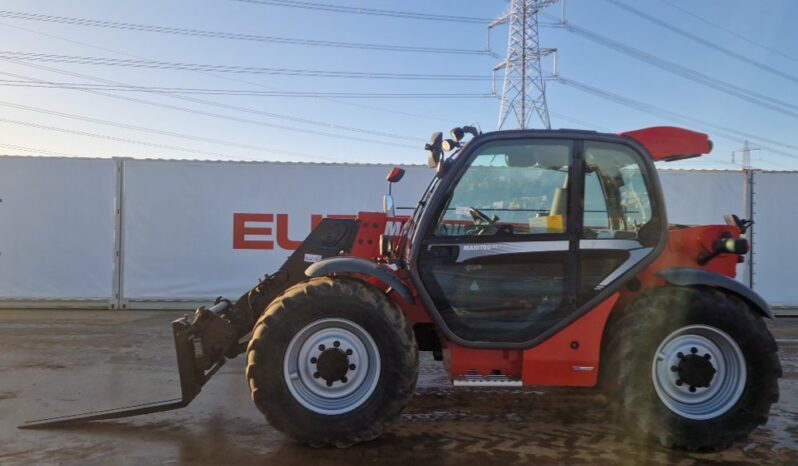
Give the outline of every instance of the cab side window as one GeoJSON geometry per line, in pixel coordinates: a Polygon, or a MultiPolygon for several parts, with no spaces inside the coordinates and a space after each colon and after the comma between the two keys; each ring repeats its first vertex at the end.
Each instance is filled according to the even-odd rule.
{"type": "Polygon", "coordinates": [[[630,148],[617,144],[597,142],[585,142],[585,196],[584,200],[585,210],[583,220],[583,237],[589,239],[639,239],[640,233],[652,219],[652,208],[649,197],[649,192],[638,155],[630,148]]]}
{"type": "Polygon", "coordinates": [[[557,234],[566,232],[568,171],[571,148],[571,141],[549,140],[504,141],[486,144],[473,158],[451,195],[434,231],[435,236],[465,236],[557,234]]]}

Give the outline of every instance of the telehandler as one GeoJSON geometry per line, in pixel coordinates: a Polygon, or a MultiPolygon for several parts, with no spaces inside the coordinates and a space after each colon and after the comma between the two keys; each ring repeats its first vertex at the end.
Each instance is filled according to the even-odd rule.
{"type": "Polygon", "coordinates": [[[389,173],[383,212],[361,212],[353,219],[325,218],[280,268],[234,302],[222,299],[172,323],[182,390],[181,399],[31,422],[20,427],[42,427],[164,411],[186,406],[227,359],[246,353],[246,376],[254,403],[274,428],[310,446],[346,446],[377,438],[408,402],[416,384],[420,351],[427,351],[444,364],[454,386],[482,387],[559,386],[600,388],[606,392],[625,428],[653,437],[667,447],[716,451],[742,439],[767,420],[771,404],[778,400],[778,379],[782,374],[775,342],[764,321],[773,315],[762,297],[733,278],[750,245],[744,235],[752,222],[730,215],[720,225],[690,226],[669,224],[655,164],[708,154],[713,147],[707,135],[679,128],[657,127],[616,134],[576,130],[524,130],[483,133],[469,126],[453,128],[450,140],[435,132],[426,148],[434,176],[410,217],[396,216],[390,189],[405,173],[397,167],[389,173]]]}

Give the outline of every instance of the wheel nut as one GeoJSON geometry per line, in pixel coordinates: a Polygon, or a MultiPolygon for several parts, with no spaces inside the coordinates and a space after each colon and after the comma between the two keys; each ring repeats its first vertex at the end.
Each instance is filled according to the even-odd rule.
{"type": "Polygon", "coordinates": [[[694,347],[692,347],[690,351],[692,352],[690,353],[696,354],[698,351],[698,349],[694,347]]]}
{"type": "Polygon", "coordinates": [[[670,369],[672,372],[676,372],[678,371],[678,367],[676,365],[672,365],[670,369]]]}
{"type": "Polygon", "coordinates": [[[320,344],[318,348],[320,352],[321,351],[324,351],[326,348],[324,344],[320,344]]]}
{"type": "Polygon", "coordinates": [[[340,343],[339,341],[335,341],[333,344],[334,347],[336,348],[340,347],[340,343]]]}
{"type": "Polygon", "coordinates": [[[707,352],[704,356],[705,359],[709,360],[711,359],[711,355],[708,353],[707,352]]]}
{"type": "Polygon", "coordinates": [[[678,352],[677,354],[677,358],[682,359],[684,358],[684,354],[682,352],[678,352]]]}
{"type": "Polygon", "coordinates": [[[677,379],[679,380],[675,380],[677,381],[675,382],[677,386],[679,386],[683,385],[683,381],[681,379],[677,379]]]}
{"type": "Polygon", "coordinates": [[[342,383],[345,383],[349,380],[345,377],[343,377],[340,379],[342,383]]]}
{"type": "Polygon", "coordinates": [[[690,392],[693,393],[697,390],[696,389],[694,386],[690,386],[689,389],[690,392]]]}
{"type": "Polygon", "coordinates": [[[317,359],[316,357],[312,357],[310,360],[310,361],[312,364],[316,364],[317,363],[317,359]]]}
{"type": "Polygon", "coordinates": [[[346,352],[347,355],[352,355],[353,353],[354,352],[350,349],[347,349],[346,352]]]}
{"type": "Polygon", "coordinates": [[[326,385],[329,387],[331,387],[333,385],[333,381],[327,381],[326,385]]]}
{"type": "Polygon", "coordinates": [[[319,378],[320,376],[319,372],[314,372],[313,377],[315,378],[319,378]]]}
{"type": "Polygon", "coordinates": [[[349,367],[350,370],[354,370],[356,369],[356,365],[354,364],[350,364],[349,367]]]}

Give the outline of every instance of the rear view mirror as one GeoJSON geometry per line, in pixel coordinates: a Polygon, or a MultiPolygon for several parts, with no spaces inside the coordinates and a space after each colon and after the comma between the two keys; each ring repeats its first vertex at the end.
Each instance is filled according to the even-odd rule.
{"type": "Polygon", "coordinates": [[[433,169],[437,168],[441,159],[442,155],[442,144],[443,136],[442,132],[436,132],[431,135],[430,143],[425,145],[425,148],[428,152],[428,167],[433,169]]]}
{"type": "Polygon", "coordinates": [[[385,179],[390,183],[396,183],[400,181],[403,177],[405,173],[405,170],[399,167],[394,167],[385,179]]]}

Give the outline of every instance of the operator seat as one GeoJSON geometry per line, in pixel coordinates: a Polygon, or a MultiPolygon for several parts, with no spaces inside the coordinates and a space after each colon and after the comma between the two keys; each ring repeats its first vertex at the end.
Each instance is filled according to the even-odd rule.
{"type": "Polygon", "coordinates": [[[567,188],[559,187],[555,189],[552,200],[549,216],[565,216],[567,211],[567,188]]]}

